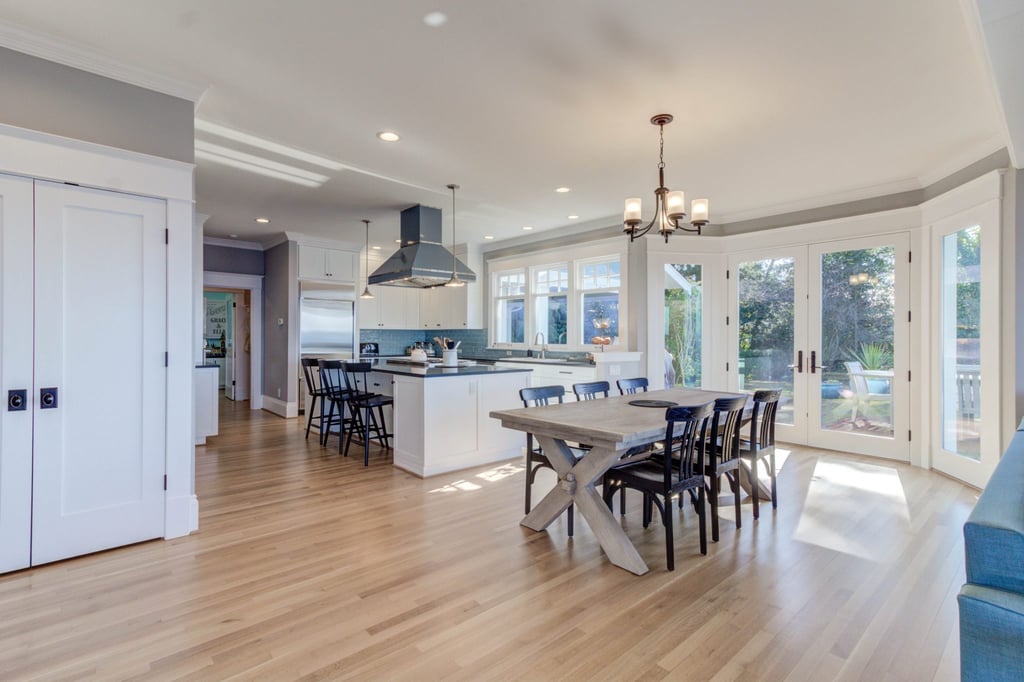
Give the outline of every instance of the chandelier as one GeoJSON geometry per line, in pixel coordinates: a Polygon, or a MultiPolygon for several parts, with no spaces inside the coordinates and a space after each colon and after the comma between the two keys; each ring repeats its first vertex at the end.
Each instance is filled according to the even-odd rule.
{"type": "Polygon", "coordinates": [[[659,185],[655,192],[655,215],[646,227],[638,228],[642,221],[642,200],[638,197],[625,199],[624,222],[624,230],[630,237],[630,242],[643,236],[656,226],[667,243],[669,235],[676,230],[701,233],[701,228],[708,223],[709,211],[709,200],[705,198],[693,200],[691,204],[691,218],[688,226],[683,222],[686,217],[684,192],[680,190],[671,191],[665,186],[664,173],[664,126],[674,120],[671,114],[659,114],[652,117],[650,122],[659,127],[660,144],[659,163],[659,185]]]}

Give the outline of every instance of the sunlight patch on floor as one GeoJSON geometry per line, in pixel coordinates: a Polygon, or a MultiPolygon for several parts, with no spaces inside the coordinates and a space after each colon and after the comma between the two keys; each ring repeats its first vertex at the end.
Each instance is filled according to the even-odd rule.
{"type": "MultiPolygon", "coordinates": [[[[524,471],[524,467],[518,464],[506,463],[474,475],[480,482],[491,483],[500,481],[524,471]]],[[[444,493],[473,491],[482,489],[482,485],[465,479],[458,479],[439,488],[431,489],[429,493],[444,493]]]]}
{"type": "Polygon", "coordinates": [[[897,470],[891,467],[860,462],[819,460],[816,465],[809,487],[801,518],[795,533],[794,539],[874,561],[882,561],[887,558],[888,547],[884,541],[869,543],[851,538],[851,534],[845,530],[860,523],[870,523],[873,518],[893,519],[903,530],[909,526],[909,511],[904,490],[897,470]]]}

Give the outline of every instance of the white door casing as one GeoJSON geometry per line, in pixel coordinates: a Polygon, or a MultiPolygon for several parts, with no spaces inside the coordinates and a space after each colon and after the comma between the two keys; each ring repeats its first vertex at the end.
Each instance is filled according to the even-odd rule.
{"type": "Polygon", "coordinates": [[[166,202],[38,181],[36,185],[36,251],[35,390],[33,397],[35,427],[32,561],[39,564],[164,535],[165,418],[166,412],[166,202]],[[55,409],[43,408],[40,390],[52,387],[58,390],[55,409]]]}
{"type": "Polygon", "coordinates": [[[12,176],[0,175],[0,388],[4,401],[0,413],[0,573],[27,567],[30,562],[32,479],[32,307],[32,269],[33,189],[31,180],[12,176]],[[26,390],[25,410],[12,411],[7,408],[10,390],[26,390]]]}

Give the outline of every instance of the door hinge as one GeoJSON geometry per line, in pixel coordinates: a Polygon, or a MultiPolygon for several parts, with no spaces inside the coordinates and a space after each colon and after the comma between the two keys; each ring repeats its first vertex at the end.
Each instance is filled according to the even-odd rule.
{"type": "Polygon", "coordinates": [[[908,441],[912,440],[912,431],[908,430],[908,441]]]}
{"type": "Polygon", "coordinates": [[[730,365],[728,361],[726,364],[726,370],[728,373],[730,365]]]}
{"type": "Polygon", "coordinates": [[[908,251],[908,263],[911,263],[912,261],[912,251],[908,251]]]}
{"type": "Polygon", "coordinates": [[[727,269],[726,274],[726,278],[727,280],[730,279],[730,271],[731,270],[727,269]]]}
{"type": "Polygon", "coordinates": [[[232,386],[235,386],[236,385],[236,381],[234,380],[232,380],[232,386]]]}
{"type": "Polygon", "coordinates": [[[166,491],[168,488],[168,478],[166,474],[163,477],[163,489],[166,491]]]}
{"type": "Polygon", "coordinates": [[[908,322],[909,324],[912,320],[912,312],[910,311],[908,311],[908,322]]]}
{"type": "Polygon", "coordinates": [[[908,382],[912,381],[911,380],[911,372],[909,369],[907,373],[908,377],[908,382]]]}
{"type": "Polygon", "coordinates": [[[730,316],[727,315],[726,320],[726,325],[729,326],[730,322],[730,316]]]}
{"type": "Polygon", "coordinates": [[[232,308],[236,308],[237,306],[238,305],[234,302],[232,302],[232,308]]]}
{"type": "Polygon", "coordinates": [[[169,353],[167,352],[165,352],[165,367],[169,367],[169,353]]]}
{"type": "Polygon", "coordinates": [[[165,229],[165,244],[169,244],[169,229],[165,229]]]}

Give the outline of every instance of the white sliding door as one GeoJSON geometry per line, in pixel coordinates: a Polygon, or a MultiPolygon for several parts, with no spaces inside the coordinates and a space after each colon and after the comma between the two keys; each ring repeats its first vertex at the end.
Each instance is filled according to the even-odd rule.
{"type": "Polygon", "coordinates": [[[0,175],[0,386],[4,402],[0,416],[0,573],[26,567],[30,564],[32,473],[32,320],[33,308],[32,285],[32,231],[33,227],[32,180],[0,175]]]}
{"type": "Polygon", "coordinates": [[[35,387],[33,399],[35,425],[32,562],[37,564],[162,536],[164,531],[166,291],[165,202],[44,182],[36,182],[36,254],[35,387]]]}

